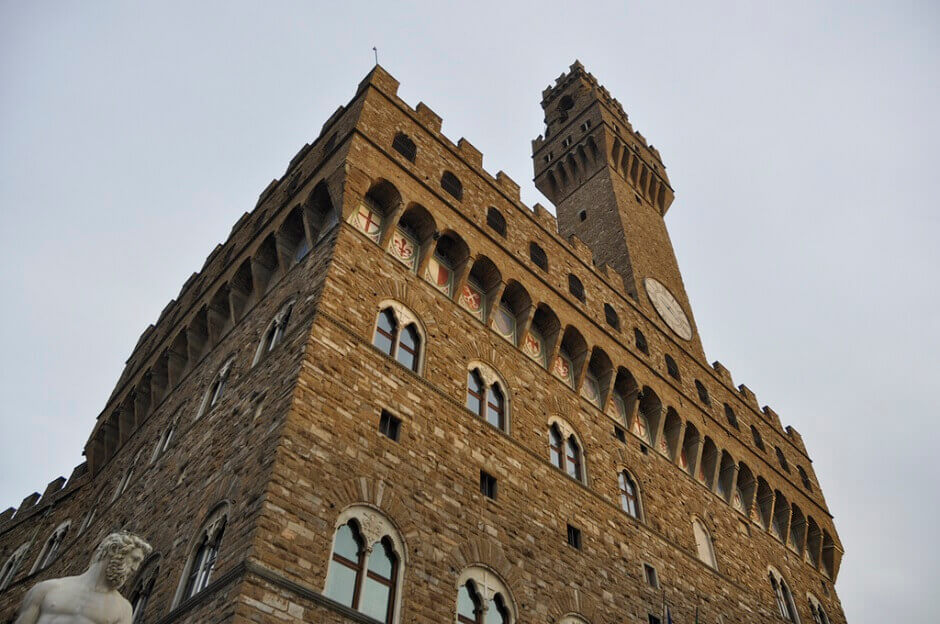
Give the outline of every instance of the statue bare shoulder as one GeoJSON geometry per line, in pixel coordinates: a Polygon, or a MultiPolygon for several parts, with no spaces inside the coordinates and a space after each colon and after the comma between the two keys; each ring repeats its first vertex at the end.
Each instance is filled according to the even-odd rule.
{"type": "Polygon", "coordinates": [[[151,549],[144,540],[125,532],[111,534],[105,538],[97,549],[87,570],[82,575],[46,580],[37,584],[27,592],[14,624],[132,624],[132,605],[117,591],[137,568],[151,549]]]}

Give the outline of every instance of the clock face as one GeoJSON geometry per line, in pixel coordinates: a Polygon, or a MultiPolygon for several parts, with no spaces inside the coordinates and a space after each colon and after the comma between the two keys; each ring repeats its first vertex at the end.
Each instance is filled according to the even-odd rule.
{"type": "Polygon", "coordinates": [[[672,293],[661,283],[653,278],[645,278],[644,282],[648,297],[659,315],[671,330],[684,340],[690,340],[692,336],[692,327],[680,304],[672,293]]]}

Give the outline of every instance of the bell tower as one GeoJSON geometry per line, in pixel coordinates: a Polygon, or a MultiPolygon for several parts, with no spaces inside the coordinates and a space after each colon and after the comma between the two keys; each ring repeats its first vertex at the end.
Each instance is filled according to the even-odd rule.
{"type": "Polygon", "coordinates": [[[555,205],[559,233],[566,237],[575,235],[591,248],[596,264],[607,264],[621,275],[626,291],[676,338],[693,346],[691,350],[704,357],[677,262],[663,218],[675,197],[658,151],[633,129],[620,103],[577,61],[554,84],[543,91],[541,104],[545,115],[545,133],[532,142],[536,187],[555,205]]]}

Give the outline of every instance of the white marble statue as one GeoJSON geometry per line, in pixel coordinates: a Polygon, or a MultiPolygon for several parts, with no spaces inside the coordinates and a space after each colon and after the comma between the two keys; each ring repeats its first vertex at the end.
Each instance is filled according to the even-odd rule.
{"type": "Polygon", "coordinates": [[[42,581],[30,589],[27,593],[14,624],[132,624],[132,606],[118,591],[152,549],[142,538],[124,531],[111,534],[104,538],[95,551],[88,569],[80,575],[42,581]]]}

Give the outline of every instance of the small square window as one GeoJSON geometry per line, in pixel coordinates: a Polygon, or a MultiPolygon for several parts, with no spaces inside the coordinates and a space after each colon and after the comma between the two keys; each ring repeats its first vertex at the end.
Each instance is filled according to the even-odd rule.
{"type": "Polygon", "coordinates": [[[648,448],[645,444],[641,443],[640,444],[640,450],[642,454],[647,455],[649,454],[649,450],[648,448]]]}
{"type": "Polygon", "coordinates": [[[401,424],[401,420],[385,410],[382,410],[379,423],[379,432],[396,442],[399,440],[401,424]]]}
{"type": "Polygon", "coordinates": [[[655,588],[659,588],[659,582],[657,573],[655,568],[648,564],[644,564],[644,572],[646,583],[650,586],[655,588]]]}
{"type": "Polygon", "coordinates": [[[648,624],[661,624],[661,620],[659,617],[652,614],[648,614],[648,624]]]}
{"type": "Polygon", "coordinates": [[[626,443],[625,433],[623,429],[615,425],[614,428],[614,435],[621,443],[626,443]]]}
{"type": "Polygon", "coordinates": [[[568,544],[577,549],[581,550],[582,541],[581,537],[581,533],[580,529],[569,524],[567,526],[567,540],[568,544]]]}
{"type": "Polygon", "coordinates": [[[482,494],[488,498],[495,500],[497,496],[497,479],[491,475],[481,470],[480,473],[480,490],[482,494]]]}

